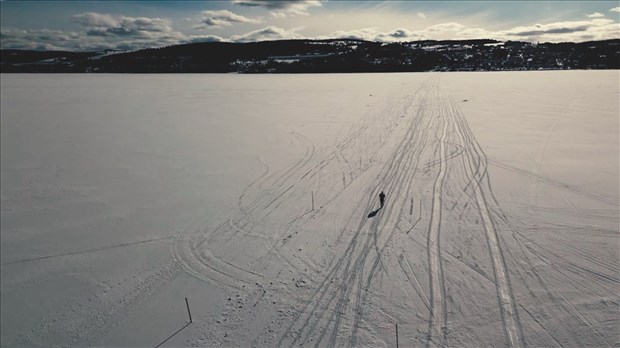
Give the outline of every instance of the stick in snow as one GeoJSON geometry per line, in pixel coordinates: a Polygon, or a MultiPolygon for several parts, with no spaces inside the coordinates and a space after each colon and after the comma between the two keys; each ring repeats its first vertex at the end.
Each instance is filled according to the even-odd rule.
{"type": "Polygon", "coordinates": [[[189,318],[189,323],[192,323],[192,318],[189,305],[188,302],[187,296],[186,298],[185,296],[185,300],[188,312],[189,318]]]}
{"type": "Polygon", "coordinates": [[[398,324],[396,324],[396,347],[398,348],[399,346],[398,328],[398,324]]]}

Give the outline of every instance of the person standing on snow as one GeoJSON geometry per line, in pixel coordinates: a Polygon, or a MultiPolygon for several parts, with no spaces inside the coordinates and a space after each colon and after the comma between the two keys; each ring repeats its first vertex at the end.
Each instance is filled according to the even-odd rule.
{"type": "Polygon", "coordinates": [[[382,208],[384,205],[385,199],[385,195],[383,191],[381,191],[381,193],[379,194],[380,204],[382,208]]]}

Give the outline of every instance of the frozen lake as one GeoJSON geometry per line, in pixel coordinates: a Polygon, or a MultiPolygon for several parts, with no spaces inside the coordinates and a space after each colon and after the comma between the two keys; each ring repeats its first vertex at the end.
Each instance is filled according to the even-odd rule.
{"type": "Polygon", "coordinates": [[[156,346],[175,333],[163,346],[395,346],[397,323],[400,346],[511,346],[552,347],[613,346],[620,342],[619,118],[620,76],[618,71],[554,71],[546,72],[278,75],[6,75],[1,76],[1,346],[156,346]],[[188,326],[184,297],[188,297],[194,321],[188,326]],[[377,194],[386,193],[386,204],[381,208],[377,194]]]}

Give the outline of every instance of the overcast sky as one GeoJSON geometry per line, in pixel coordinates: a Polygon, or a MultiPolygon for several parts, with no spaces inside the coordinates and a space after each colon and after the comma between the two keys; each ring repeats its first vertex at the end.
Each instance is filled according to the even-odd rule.
{"type": "Polygon", "coordinates": [[[539,42],[585,41],[620,38],[620,7],[618,1],[343,1],[298,0],[288,1],[237,0],[225,1],[20,1],[0,0],[1,32],[1,49],[79,50],[132,49],[164,46],[188,42],[225,41],[243,42],[265,40],[308,38],[314,39],[337,38],[355,38],[377,41],[411,41],[425,39],[452,39],[485,38],[539,42]]]}

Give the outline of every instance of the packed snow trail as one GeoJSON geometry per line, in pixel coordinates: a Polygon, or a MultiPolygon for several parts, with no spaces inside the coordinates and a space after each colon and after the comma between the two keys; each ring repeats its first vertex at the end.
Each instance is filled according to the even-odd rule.
{"type": "MultiPolygon", "coordinates": [[[[513,300],[503,257],[499,243],[493,219],[491,216],[487,202],[481,187],[480,182],[484,175],[476,178],[477,173],[474,170],[475,163],[480,163],[481,159],[480,154],[473,149],[475,140],[463,128],[463,118],[458,115],[458,111],[453,101],[448,100],[448,111],[455,125],[455,129],[461,144],[465,149],[464,163],[467,174],[470,176],[473,189],[475,193],[476,202],[484,227],[486,234],[498,292],[503,322],[506,330],[510,346],[521,346],[521,335],[519,332],[519,325],[515,305],[513,300]],[[478,157],[477,161],[474,160],[474,152],[478,157]]],[[[483,163],[486,172],[486,163],[483,163]]]]}
{"type": "Polygon", "coordinates": [[[439,170],[433,186],[432,197],[432,208],[428,232],[427,249],[429,266],[430,270],[429,274],[430,290],[430,307],[429,334],[430,342],[433,342],[440,346],[446,346],[445,330],[447,327],[447,316],[445,298],[445,289],[441,256],[440,239],[442,212],[442,193],[446,172],[446,141],[449,122],[445,114],[442,104],[439,113],[443,116],[441,120],[443,124],[439,141],[439,161],[438,159],[439,170]]]}

